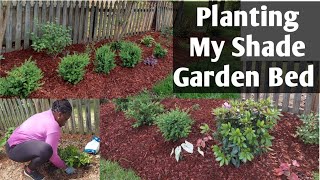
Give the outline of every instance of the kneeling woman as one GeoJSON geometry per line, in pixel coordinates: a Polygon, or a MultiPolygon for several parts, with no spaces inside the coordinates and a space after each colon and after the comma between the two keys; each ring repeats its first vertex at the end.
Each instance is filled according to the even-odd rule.
{"type": "Polygon", "coordinates": [[[67,167],[63,160],[59,156],[57,151],[58,145],[61,135],[61,127],[64,126],[67,121],[70,117],[72,112],[72,107],[68,100],[58,100],[53,103],[52,108],[53,109],[40,113],[34,115],[28,119],[15,130],[8,140],[6,146],[6,151],[10,159],[17,162],[31,162],[24,169],[24,174],[29,177],[33,179],[38,180],[44,179],[44,176],[37,171],[40,166],[49,161],[51,161],[56,167],[64,169],[67,174],[73,174],[75,171],[75,169],[71,167],[67,167]]]}

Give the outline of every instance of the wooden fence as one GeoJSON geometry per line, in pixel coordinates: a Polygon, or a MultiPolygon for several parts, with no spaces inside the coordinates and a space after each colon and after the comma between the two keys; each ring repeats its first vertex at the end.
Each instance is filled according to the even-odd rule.
{"type": "MultiPolygon", "coordinates": [[[[284,112],[290,112],[296,114],[307,114],[313,112],[319,113],[319,93],[314,93],[308,92],[307,88],[297,88],[292,91],[282,89],[282,91],[287,93],[279,93],[281,88],[274,90],[274,92],[264,93],[242,93],[241,95],[242,99],[252,98],[256,100],[262,99],[269,98],[274,102],[274,106],[279,108],[284,112]]],[[[244,62],[244,66],[250,66],[249,70],[255,70],[261,72],[260,76],[265,76],[265,78],[268,78],[266,70],[270,67],[279,67],[283,70],[283,74],[286,74],[289,70],[294,70],[301,73],[301,72],[306,66],[308,62],[265,62],[259,63],[253,62],[247,63],[249,62],[245,63],[244,62]]],[[[315,86],[319,86],[319,82],[315,81],[315,86]]],[[[263,86],[258,88],[263,88],[264,84],[260,84],[263,86]]],[[[269,83],[266,79],[265,83],[269,83]]],[[[319,78],[315,77],[314,78],[319,80],[319,78]]],[[[316,68],[315,71],[319,71],[316,68]]]]}
{"type": "MultiPolygon", "coordinates": [[[[33,115],[37,113],[45,111],[51,108],[51,106],[54,101],[53,99],[0,99],[0,130],[5,130],[11,127],[16,127],[33,115]]],[[[95,134],[99,135],[99,131],[100,107],[99,99],[71,99],[68,101],[72,104],[73,110],[72,115],[63,128],[63,132],[73,134],[77,133],[84,134],[95,134]]]]}
{"type": "MultiPolygon", "coordinates": [[[[79,1],[81,0],[65,1],[23,1],[20,0],[9,2],[12,3],[7,25],[5,32],[5,38],[2,47],[2,52],[8,52],[30,47],[31,41],[30,33],[39,34],[37,24],[52,22],[71,28],[71,36],[74,44],[80,43],[84,43],[106,39],[118,39],[127,36],[140,34],[151,30],[154,21],[156,21],[156,29],[159,30],[163,27],[172,26],[172,2],[152,1],[127,1],[121,0],[117,1],[111,0],[79,1]]],[[[0,15],[3,15],[4,4],[0,0],[0,15]]]]}

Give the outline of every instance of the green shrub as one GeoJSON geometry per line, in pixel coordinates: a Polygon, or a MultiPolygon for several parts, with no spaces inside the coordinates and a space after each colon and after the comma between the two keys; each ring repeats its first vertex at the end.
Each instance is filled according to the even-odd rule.
{"type": "Polygon", "coordinates": [[[89,55],[87,54],[75,54],[73,55],[67,55],[66,57],[62,58],[61,62],[59,63],[58,72],[61,77],[65,80],[73,84],[76,84],[82,80],[85,73],[85,68],[89,63],[89,55]]]}
{"type": "Polygon", "coordinates": [[[173,29],[169,27],[165,27],[161,28],[161,36],[165,37],[166,38],[171,37],[169,36],[173,36],[173,29]]]}
{"type": "Polygon", "coordinates": [[[65,148],[60,148],[58,149],[58,153],[61,159],[65,162],[67,166],[76,167],[86,166],[86,165],[90,164],[91,158],[89,155],[83,152],[80,152],[77,147],[73,146],[70,145],[65,148]]]}
{"type": "Polygon", "coordinates": [[[113,102],[115,105],[115,110],[118,111],[126,111],[128,108],[128,104],[129,100],[126,98],[116,98],[118,99],[114,99],[113,102]]]}
{"type": "Polygon", "coordinates": [[[72,43],[71,34],[70,36],[71,29],[67,29],[61,25],[58,25],[51,22],[52,23],[47,23],[42,25],[38,25],[39,32],[41,35],[39,36],[33,33],[31,34],[32,36],[32,45],[31,45],[34,50],[38,52],[40,51],[44,51],[49,54],[52,55],[56,55],[60,53],[64,48],[72,43]]]}
{"type": "Polygon", "coordinates": [[[160,44],[158,42],[155,46],[154,53],[153,51],[154,56],[158,58],[162,58],[166,56],[168,51],[167,50],[167,49],[162,48],[160,44]]]}
{"type": "Polygon", "coordinates": [[[148,47],[152,47],[153,43],[155,43],[155,41],[153,37],[149,35],[148,36],[144,36],[141,40],[141,43],[147,46],[148,47]]]}
{"type": "Polygon", "coordinates": [[[221,145],[213,145],[213,149],[216,160],[220,162],[220,166],[229,164],[230,162],[239,168],[241,160],[243,162],[251,161],[255,155],[268,151],[272,145],[271,141],[273,138],[268,132],[274,127],[281,115],[279,111],[273,107],[269,98],[258,102],[252,100],[240,101],[231,101],[231,104],[226,103],[220,108],[214,109],[214,114],[216,118],[216,131],[213,136],[219,141],[221,145]]]}
{"type": "Polygon", "coordinates": [[[110,49],[113,51],[121,50],[122,48],[122,44],[123,46],[124,41],[114,41],[110,43],[110,49]]]}
{"type": "Polygon", "coordinates": [[[156,123],[163,135],[166,141],[170,141],[171,140],[176,141],[180,139],[181,138],[187,137],[191,131],[192,123],[193,125],[193,120],[189,117],[188,112],[182,111],[178,109],[174,109],[176,110],[172,110],[169,112],[159,115],[156,120],[156,123]]]}
{"type": "Polygon", "coordinates": [[[13,68],[8,74],[6,78],[0,78],[0,95],[9,96],[15,96],[26,97],[32,92],[39,88],[42,84],[39,81],[43,78],[43,74],[40,68],[37,67],[35,62],[30,57],[25,63],[18,67],[13,68]]]}
{"type": "Polygon", "coordinates": [[[311,114],[306,115],[302,115],[301,114],[300,119],[303,123],[300,127],[297,128],[297,134],[305,143],[312,144],[319,144],[319,116],[320,115],[311,113],[311,114]]]}
{"type": "Polygon", "coordinates": [[[4,137],[0,140],[0,147],[4,146],[8,140],[15,129],[14,127],[9,127],[11,128],[8,128],[7,132],[6,132],[4,137]]]}
{"type": "Polygon", "coordinates": [[[98,72],[102,72],[108,74],[115,66],[116,68],[115,59],[115,54],[112,50],[111,52],[110,46],[106,45],[97,49],[96,54],[96,58],[95,63],[96,71],[98,72]]]}
{"type": "Polygon", "coordinates": [[[122,61],[124,67],[133,67],[141,61],[142,53],[141,49],[140,48],[137,44],[130,42],[124,42],[122,45],[122,47],[120,53],[120,57],[122,61]]]}
{"type": "Polygon", "coordinates": [[[144,125],[152,125],[154,122],[157,116],[164,111],[164,109],[162,105],[151,98],[149,94],[145,92],[133,98],[129,99],[129,101],[127,104],[126,110],[124,111],[127,118],[134,118],[136,121],[133,125],[134,128],[144,125]]]}

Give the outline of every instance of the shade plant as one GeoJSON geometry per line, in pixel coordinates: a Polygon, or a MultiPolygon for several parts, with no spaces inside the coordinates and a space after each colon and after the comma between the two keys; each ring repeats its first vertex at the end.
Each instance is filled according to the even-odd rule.
{"type": "Polygon", "coordinates": [[[96,58],[94,62],[95,66],[97,72],[102,72],[106,74],[108,74],[112,69],[116,67],[115,60],[115,53],[111,50],[109,45],[106,45],[101,47],[96,50],[96,58]]]}
{"type": "Polygon", "coordinates": [[[220,166],[227,165],[231,162],[234,166],[239,167],[241,163],[245,163],[252,160],[257,155],[269,150],[272,145],[272,140],[274,137],[270,135],[270,130],[275,126],[281,115],[279,110],[273,107],[270,99],[264,99],[257,102],[251,99],[244,101],[232,101],[230,103],[224,103],[222,107],[214,109],[213,111],[216,121],[216,131],[214,134],[215,139],[220,143],[215,145],[212,148],[217,161],[220,163],[220,166]]]}
{"type": "Polygon", "coordinates": [[[121,60],[122,60],[122,65],[125,67],[129,67],[131,68],[135,66],[141,61],[142,55],[142,51],[140,47],[136,44],[131,42],[123,42],[121,48],[119,55],[121,60]]]}
{"type": "Polygon", "coordinates": [[[302,139],[305,143],[310,144],[319,144],[319,115],[317,114],[311,113],[309,114],[304,114],[300,116],[300,120],[302,121],[302,125],[298,127],[296,132],[300,139],[302,139]]]}
{"type": "Polygon", "coordinates": [[[3,138],[1,139],[0,140],[0,147],[4,146],[6,143],[8,139],[9,139],[15,128],[14,127],[10,127],[10,129],[9,127],[5,134],[3,138]]]}
{"type": "Polygon", "coordinates": [[[164,48],[163,48],[158,42],[155,46],[153,53],[156,58],[162,58],[166,56],[168,51],[168,50],[164,48]]]}
{"type": "Polygon", "coordinates": [[[74,146],[71,145],[64,148],[60,148],[58,149],[58,153],[60,157],[67,165],[67,166],[76,167],[86,166],[86,165],[90,164],[91,160],[91,157],[87,154],[83,152],[80,152],[78,148],[74,146]]]}

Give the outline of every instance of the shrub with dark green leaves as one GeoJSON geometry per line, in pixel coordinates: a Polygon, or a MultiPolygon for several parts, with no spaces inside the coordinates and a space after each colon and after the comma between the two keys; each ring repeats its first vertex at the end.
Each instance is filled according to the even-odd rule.
{"type": "Polygon", "coordinates": [[[12,127],[8,128],[8,129],[4,136],[0,141],[0,147],[4,146],[8,140],[15,129],[14,127],[12,127]]]}
{"type": "Polygon", "coordinates": [[[120,57],[122,61],[123,66],[126,67],[133,67],[141,61],[142,55],[142,51],[140,47],[136,44],[131,42],[124,42],[122,45],[122,47],[120,53],[120,57]]]}
{"type": "Polygon", "coordinates": [[[85,68],[89,63],[89,55],[87,54],[75,54],[73,55],[68,55],[63,58],[59,64],[58,71],[59,75],[65,80],[73,84],[76,84],[82,80],[85,73],[85,68]]]}
{"type": "Polygon", "coordinates": [[[155,41],[153,37],[149,35],[148,36],[144,36],[141,40],[141,43],[147,46],[148,47],[152,47],[153,43],[155,43],[155,41]]]}
{"type": "Polygon", "coordinates": [[[162,58],[166,56],[168,51],[167,50],[167,49],[161,47],[161,46],[158,42],[155,46],[154,51],[153,53],[155,57],[160,58],[162,58]]]}
{"type": "Polygon", "coordinates": [[[80,152],[77,147],[73,146],[70,145],[65,148],[60,148],[58,149],[58,153],[61,159],[65,162],[67,166],[76,167],[86,166],[86,165],[90,164],[91,160],[91,157],[87,154],[83,152],[80,152]]]}
{"type": "Polygon", "coordinates": [[[298,127],[296,132],[297,134],[305,143],[310,144],[319,144],[319,116],[320,115],[311,113],[311,114],[306,115],[304,114],[300,116],[300,120],[304,123],[299,127],[298,127]]]}
{"type": "Polygon", "coordinates": [[[274,108],[271,103],[270,99],[266,99],[256,102],[252,99],[244,101],[231,101],[231,104],[224,103],[222,108],[213,109],[216,121],[216,131],[213,136],[221,143],[212,147],[216,160],[220,162],[220,166],[229,164],[230,162],[237,167],[239,167],[241,162],[245,163],[252,160],[254,156],[267,151],[272,145],[271,139],[275,139],[268,132],[275,126],[281,115],[278,109],[274,108]]]}
{"type": "Polygon", "coordinates": [[[166,141],[176,141],[180,139],[181,138],[187,137],[191,131],[192,125],[194,123],[190,116],[189,116],[188,112],[179,110],[180,109],[174,109],[176,110],[172,110],[169,112],[159,115],[156,120],[156,123],[162,133],[162,134],[166,141]]]}
{"type": "Polygon", "coordinates": [[[131,98],[127,104],[127,108],[124,112],[127,118],[132,118],[136,120],[136,121],[133,125],[134,128],[144,125],[152,125],[154,122],[157,116],[164,111],[164,109],[162,105],[158,102],[156,100],[152,99],[148,93],[145,92],[135,97],[131,98]]]}
{"type": "Polygon", "coordinates": [[[38,25],[39,33],[41,35],[39,35],[32,33],[32,45],[31,45],[34,50],[38,52],[40,51],[44,51],[48,54],[52,55],[56,55],[63,51],[64,48],[72,43],[71,34],[71,29],[68,29],[60,25],[50,22],[51,23],[41,24],[43,25],[38,25]]]}
{"type": "Polygon", "coordinates": [[[97,49],[96,54],[96,58],[95,63],[96,71],[98,72],[102,72],[108,74],[115,66],[116,68],[115,59],[115,54],[112,50],[111,52],[110,46],[106,45],[97,49]]]}
{"type": "Polygon", "coordinates": [[[121,50],[122,48],[122,44],[125,42],[123,41],[114,41],[110,43],[110,49],[113,51],[121,50]]]}
{"type": "Polygon", "coordinates": [[[9,96],[13,96],[26,97],[32,92],[39,88],[42,84],[41,85],[40,81],[43,77],[43,74],[40,68],[37,67],[35,62],[30,57],[25,63],[18,67],[13,68],[12,70],[8,72],[7,77],[3,78],[0,78],[0,95],[9,96]]]}

